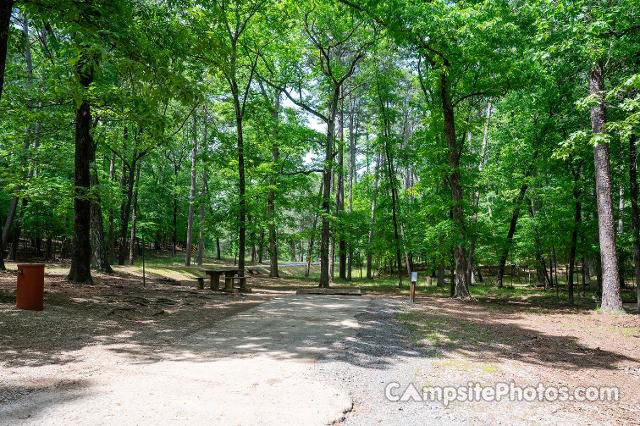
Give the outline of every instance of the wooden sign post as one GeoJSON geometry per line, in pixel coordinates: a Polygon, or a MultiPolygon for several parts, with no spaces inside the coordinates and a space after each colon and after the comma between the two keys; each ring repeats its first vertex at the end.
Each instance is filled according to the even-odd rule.
{"type": "Polygon", "coordinates": [[[411,272],[410,296],[410,298],[411,303],[415,303],[415,296],[417,281],[418,277],[417,276],[417,272],[411,272]]]}

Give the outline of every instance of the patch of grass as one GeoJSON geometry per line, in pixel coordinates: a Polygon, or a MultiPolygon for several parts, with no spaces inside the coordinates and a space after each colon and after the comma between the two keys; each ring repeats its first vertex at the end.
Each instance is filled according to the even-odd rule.
{"type": "Polygon", "coordinates": [[[624,337],[635,337],[640,336],[640,327],[624,327],[620,329],[621,333],[624,337]]]}
{"type": "Polygon", "coordinates": [[[406,326],[409,331],[414,344],[450,349],[456,346],[461,342],[465,342],[465,344],[482,344],[494,341],[496,337],[485,327],[482,324],[470,322],[461,323],[450,316],[431,312],[419,311],[409,311],[396,314],[396,319],[406,326]]]}

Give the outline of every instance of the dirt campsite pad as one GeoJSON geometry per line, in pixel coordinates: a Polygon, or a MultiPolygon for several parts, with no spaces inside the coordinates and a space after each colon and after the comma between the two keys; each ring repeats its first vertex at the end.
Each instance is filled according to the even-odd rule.
{"type": "Polygon", "coordinates": [[[465,386],[472,382],[491,387],[499,383],[513,383],[521,388],[543,386],[557,388],[568,387],[570,394],[577,387],[592,387],[615,386],[619,391],[619,402],[596,401],[592,402],[550,401],[453,402],[449,409],[451,413],[468,412],[462,419],[467,422],[544,423],[630,424],[637,423],[640,412],[640,320],[637,315],[606,315],[590,310],[581,310],[564,306],[544,306],[524,301],[485,300],[477,303],[467,303],[444,298],[425,298],[395,317],[408,328],[412,341],[424,351],[424,362],[416,366],[413,382],[416,386],[465,386]]]}
{"type": "Polygon", "coordinates": [[[344,306],[328,299],[292,301],[263,294],[228,295],[151,281],[148,288],[142,288],[137,277],[120,276],[116,281],[98,276],[93,285],[80,287],[65,283],[62,276],[47,277],[46,309],[40,313],[14,309],[11,291],[15,274],[3,274],[0,310],[2,369],[0,380],[0,424],[111,424],[118,422],[145,424],[185,423],[196,424],[272,424],[283,421],[295,424],[325,424],[341,418],[351,407],[351,400],[345,390],[331,387],[313,378],[309,368],[333,342],[355,333],[357,323],[353,318],[358,307],[344,306]]]}
{"type": "Polygon", "coordinates": [[[152,276],[145,289],[137,276],[119,272],[112,276],[97,275],[93,286],[74,286],[64,282],[61,272],[46,277],[46,309],[40,313],[15,310],[15,271],[0,275],[0,424],[303,424],[343,423],[349,425],[392,424],[479,424],[635,423],[640,415],[640,360],[640,322],[636,315],[603,315],[597,312],[520,300],[484,300],[462,302],[440,297],[420,297],[413,306],[403,297],[389,294],[382,296],[293,295],[300,283],[294,280],[254,280],[258,289],[250,295],[216,293],[152,276]],[[619,402],[476,401],[472,402],[394,402],[385,398],[385,386],[395,382],[401,386],[466,386],[470,381],[487,386],[512,382],[520,386],[618,386],[621,397],[619,402]]]}

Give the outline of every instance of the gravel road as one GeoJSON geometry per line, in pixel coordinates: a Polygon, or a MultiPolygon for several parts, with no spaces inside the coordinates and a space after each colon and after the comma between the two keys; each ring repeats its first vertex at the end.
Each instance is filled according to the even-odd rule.
{"type": "Polygon", "coordinates": [[[391,425],[458,424],[469,420],[462,414],[446,409],[438,403],[408,402],[391,402],[386,399],[384,393],[385,385],[391,382],[398,382],[403,388],[416,380],[417,372],[423,372],[431,367],[431,360],[413,346],[406,329],[392,318],[398,313],[408,308],[407,303],[397,299],[393,300],[377,298],[371,298],[365,308],[355,315],[359,325],[359,330],[354,338],[345,339],[339,343],[341,350],[335,352],[339,355],[331,359],[325,358],[316,364],[316,373],[329,383],[341,386],[349,392],[354,404],[353,410],[347,414],[343,421],[344,425],[365,425],[380,424],[391,425]]]}

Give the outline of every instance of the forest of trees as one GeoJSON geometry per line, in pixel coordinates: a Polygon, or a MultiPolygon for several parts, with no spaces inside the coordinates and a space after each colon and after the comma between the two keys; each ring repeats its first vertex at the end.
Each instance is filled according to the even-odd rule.
{"type": "Polygon", "coordinates": [[[637,137],[640,132],[640,5],[637,0],[505,1],[321,0],[1,0],[0,9],[0,213],[2,258],[71,259],[70,282],[91,282],[91,268],[109,273],[113,264],[132,263],[141,248],[184,256],[185,265],[202,264],[205,257],[235,259],[241,272],[247,262],[270,262],[271,277],[278,277],[278,260],[320,264],[319,286],[362,275],[397,274],[400,286],[411,270],[421,269],[444,285],[444,275],[451,274],[451,296],[466,299],[475,282],[493,280],[498,287],[507,285],[506,277],[533,271],[532,278],[546,288],[557,285],[559,273],[566,282],[570,304],[583,285],[597,290],[603,311],[622,311],[621,288],[640,282],[640,213],[638,209],[637,137]]]}

